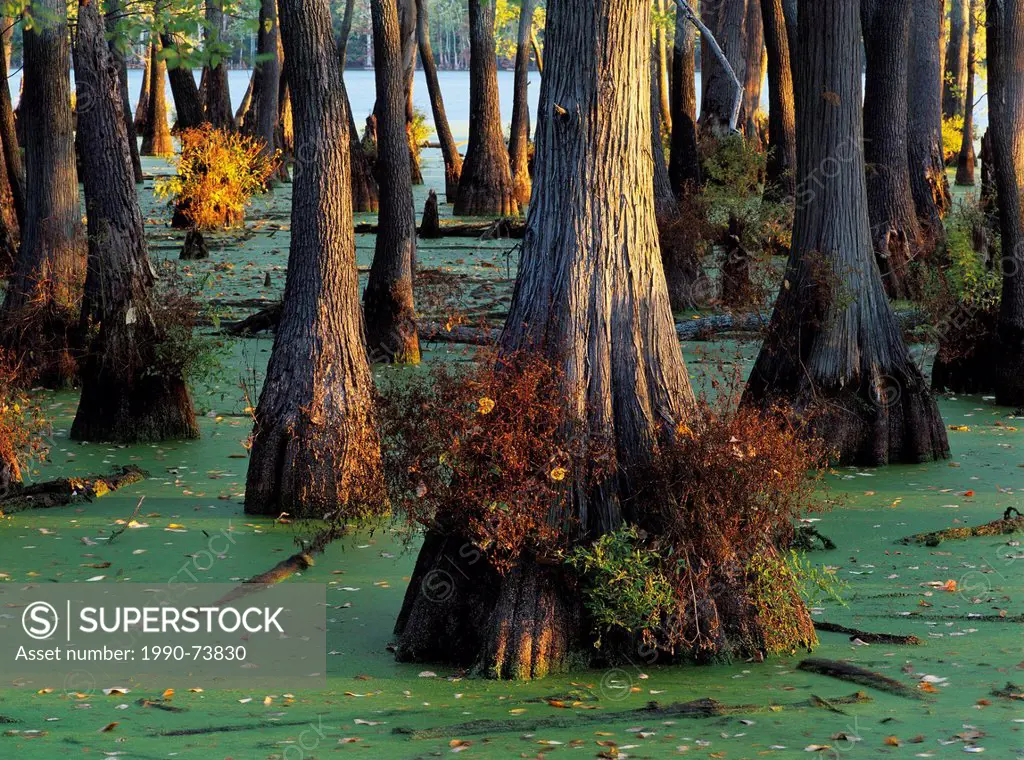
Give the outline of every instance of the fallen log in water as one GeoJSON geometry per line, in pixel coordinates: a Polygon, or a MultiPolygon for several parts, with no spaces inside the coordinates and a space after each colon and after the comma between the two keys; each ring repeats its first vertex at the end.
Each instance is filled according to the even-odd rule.
{"type": "Polygon", "coordinates": [[[917,700],[925,699],[925,693],[886,676],[846,662],[821,658],[807,658],[799,663],[796,669],[842,680],[877,689],[894,695],[917,700]]]}
{"type": "Polygon", "coordinates": [[[986,536],[1006,535],[1024,531],[1024,517],[1016,508],[1010,507],[1005,510],[1002,518],[988,523],[970,527],[966,526],[950,528],[938,531],[916,534],[902,538],[898,543],[905,544],[923,544],[927,546],[937,546],[944,540],[961,540],[973,537],[986,536]]]}
{"type": "Polygon", "coordinates": [[[922,645],[924,642],[914,635],[904,635],[881,633],[873,633],[823,621],[814,621],[815,630],[845,634],[852,638],[856,638],[866,643],[871,644],[922,645]]]}
{"type": "Polygon", "coordinates": [[[11,514],[29,509],[59,507],[86,501],[91,501],[108,493],[139,482],[148,477],[148,473],[133,464],[120,468],[110,475],[94,475],[81,478],[63,478],[19,487],[0,499],[0,513],[11,514]]]}

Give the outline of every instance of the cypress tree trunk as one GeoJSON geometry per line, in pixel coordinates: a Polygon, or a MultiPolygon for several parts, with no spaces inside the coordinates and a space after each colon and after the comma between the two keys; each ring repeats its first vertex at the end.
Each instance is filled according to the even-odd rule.
{"type": "Polygon", "coordinates": [[[760,0],[768,62],[769,102],[769,136],[765,194],[770,199],[792,198],[796,191],[796,157],[795,108],[790,50],[782,0],[760,0]]]}
{"type": "Polygon", "coordinates": [[[150,48],[150,89],[147,106],[147,110],[140,153],[143,156],[164,156],[173,154],[173,144],[167,117],[166,94],[164,84],[166,64],[159,56],[161,48],[159,41],[154,40],[150,48]]]}
{"type": "MultiPolygon", "coordinates": [[[[650,0],[601,0],[584,4],[553,0],[547,6],[548,62],[542,82],[533,192],[516,288],[499,349],[506,356],[525,350],[546,355],[563,369],[565,403],[581,433],[607,434],[615,445],[618,474],[650,459],[662,428],[691,420],[694,401],[673,323],[657,244],[651,159],[650,0]]],[[[536,678],[568,668],[570,653],[584,642],[579,596],[553,568],[524,553],[514,570],[501,577],[486,562],[469,560],[461,537],[430,533],[424,543],[396,627],[399,660],[441,659],[470,665],[488,677],[536,678]],[[440,602],[430,596],[424,582],[433,568],[448,568],[455,563],[453,592],[440,602]]],[[[629,513],[625,506],[632,489],[628,476],[615,476],[588,488],[579,483],[553,513],[553,519],[577,524],[584,535],[596,536],[616,528],[629,513]]]]}
{"type": "MultiPolygon", "coordinates": [[[[210,62],[205,68],[206,89],[204,95],[206,121],[216,128],[230,131],[234,129],[233,110],[231,106],[227,67],[223,61],[221,52],[214,51],[210,62]]],[[[205,0],[206,31],[206,47],[218,46],[224,29],[224,12],[221,0],[205,0]]]]}
{"type": "Polygon", "coordinates": [[[977,8],[972,0],[967,0],[969,5],[969,39],[967,65],[967,81],[964,114],[964,122],[961,147],[958,157],[955,184],[959,186],[973,186],[975,182],[975,169],[976,157],[974,143],[974,107],[977,49],[977,24],[980,11],[981,0],[977,0],[977,8]]]}
{"type": "Polygon", "coordinates": [[[700,184],[700,166],[697,142],[696,125],[695,51],[696,43],[696,30],[683,13],[677,11],[674,40],[672,96],[671,100],[672,118],[670,157],[668,170],[672,188],[676,195],[681,197],[688,184],[695,187],[700,184]]]}
{"type": "Polygon", "coordinates": [[[515,200],[523,208],[529,203],[531,191],[531,182],[529,164],[529,120],[528,89],[530,52],[529,43],[529,34],[532,26],[535,4],[535,0],[521,0],[515,63],[513,108],[509,144],[509,154],[515,200]]]}
{"type": "Polygon", "coordinates": [[[656,214],[659,219],[674,216],[677,212],[677,202],[669,177],[661,128],[660,107],[661,97],[657,42],[652,44],[650,60],[650,97],[651,111],[650,120],[651,152],[653,160],[653,185],[656,214]]]}
{"type": "Polygon", "coordinates": [[[1024,0],[990,0],[987,4],[989,88],[993,165],[997,190],[1002,253],[1003,286],[997,329],[1000,350],[997,354],[995,392],[998,405],[1024,405],[1024,74],[1024,0]]]}
{"type": "Polygon", "coordinates": [[[132,166],[134,179],[137,184],[143,182],[143,177],[137,137],[130,102],[128,88],[127,66],[122,41],[118,39],[116,27],[118,18],[123,11],[123,6],[121,0],[108,0],[107,6],[105,25],[110,40],[108,46],[111,55],[118,70],[118,77],[121,94],[121,102],[132,166]]]}
{"type": "Polygon", "coordinates": [[[538,70],[542,75],[544,69],[543,52],[538,40],[538,38],[535,30],[531,26],[530,37],[531,45],[538,70]]]}
{"type": "Polygon", "coordinates": [[[252,99],[249,112],[243,126],[243,133],[262,141],[262,150],[265,155],[273,155],[277,146],[278,109],[280,76],[280,61],[278,57],[279,39],[279,29],[277,11],[277,0],[260,0],[259,27],[257,38],[257,53],[259,58],[255,64],[252,81],[252,99]]]}
{"type": "MultiPolygon", "coordinates": [[[[655,73],[657,80],[659,99],[659,132],[663,124],[666,134],[670,134],[673,125],[670,98],[670,89],[667,33],[664,24],[655,24],[655,73]]],[[[661,18],[666,18],[666,5],[665,0],[655,0],[658,13],[661,18]]]]}
{"type": "Polygon", "coordinates": [[[470,129],[469,142],[453,213],[458,216],[487,215],[514,215],[518,213],[518,205],[514,196],[508,151],[504,140],[500,112],[494,37],[495,0],[469,0],[469,22],[471,46],[470,87],[470,129]]]}
{"type": "Polygon", "coordinates": [[[78,132],[88,219],[89,257],[87,292],[94,293],[82,315],[83,326],[92,337],[81,365],[82,395],[70,435],[72,439],[124,443],[199,437],[194,412],[182,368],[162,365],[157,347],[164,335],[155,318],[152,297],[153,282],[132,168],[119,74],[120,67],[104,40],[104,27],[94,2],[80,0],[74,63],[77,89],[92,94],[91,106],[78,114],[78,132]]]}
{"type": "Polygon", "coordinates": [[[348,136],[340,70],[327,0],[281,0],[279,7],[282,39],[288,66],[303,74],[293,79],[297,153],[315,150],[317,159],[294,174],[290,252],[282,313],[257,410],[244,507],[250,513],[324,517],[347,505],[378,505],[382,487],[380,450],[372,410],[372,378],[365,354],[362,314],[359,302],[351,198],[348,136]]]}
{"type": "Polygon", "coordinates": [[[936,238],[942,237],[942,219],[952,205],[945,170],[942,135],[942,31],[944,12],[944,0],[912,0],[911,38],[908,73],[909,108],[908,113],[908,151],[913,197],[919,218],[927,233],[936,238]]]}
{"type": "Polygon", "coordinates": [[[416,185],[424,184],[420,164],[420,147],[416,143],[413,131],[415,116],[413,102],[414,78],[417,53],[418,4],[416,0],[397,0],[400,35],[401,58],[404,71],[404,82],[406,95],[405,104],[405,113],[407,140],[410,157],[410,167],[412,183],[416,185]]]}
{"type": "Polygon", "coordinates": [[[134,123],[137,135],[142,135],[145,131],[151,91],[152,69],[151,65],[152,59],[152,42],[151,42],[144,60],[144,67],[140,92],[134,115],[134,123]]]}
{"type": "Polygon", "coordinates": [[[814,431],[828,443],[841,462],[874,465],[901,462],[919,462],[948,456],[949,447],[940,415],[924,379],[908,353],[873,261],[862,146],[861,79],[861,27],[858,4],[842,0],[800,0],[797,118],[798,187],[805,189],[797,200],[791,256],[765,340],[750,377],[743,402],[764,408],[779,402],[808,417],[814,431]]]}
{"type": "Polygon", "coordinates": [[[921,295],[922,278],[910,270],[911,262],[924,252],[924,243],[911,191],[907,141],[908,108],[907,63],[909,53],[911,0],[861,0],[861,14],[866,53],[866,88],[863,117],[865,146],[864,155],[867,166],[867,193],[872,242],[882,281],[888,295],[895,299],[915,298],[921,295]]]}
{"type": "Polygon", "coordinates": [[[20,231],[12,189],[3,153],[0,150],[0,279],[5,279],[13,268],[19,245],[20,231]]]}
{"type": "Polygon", "coordinates": [[[747,7],[744,25],[744,52],[745,68],[742,80],[744,87],[740,121],[747,139],[760,143],[762,137],[759,129],[757,117],[760,110],[761,93],[766,69],[764,31],[760,4],[759,0],[746,0],[747,7]]]}
{"type": "Polygon", "coordinates": [[[25,136],[26,192],[27,205],[17,262],[8,283],[0,323],[0,342],[18,357],[31,356],[32,365],[39,370],[38,383],[55,386],[66,385],[75,375],[72,338],[85,274],[84,238],[81,225],[71,104],[69,39],[64,0],[40,1],[37,23],[24,34],[24,88],[19,106],[25,136]]]}
{"type": "MultiPolygon", "coordinates": [[[[176,114],[176,130],[182,130],[199,127],[206,121],[203,106],[193,74],[190,67],[179,65],[167,68],[167,73],[170,83],[176,114]]],[[[184,56],[185,50],[171,34],[165,33],[160,35],[162,49],[173,48],[178,50],[180,55],[184,56]]]]}
{"type": "Polygon", "coordinates": [[[413,294],[413,267],[416,245],[416,228],[405,118],[406,88],[400,22],[393,0],[371,0],[374,42],[378,124],[378,150],[377,173],[380,190],[379,222],[374,255],[364,296],[364,308],[368,351],[373,362],[418,363],[420,358],[413,294]]]}
{"type": "MultiPolygon", "coordinates": [[[[367,155],[360,140],[346,87],[342,76],[342,88],[349,129],[349,141],[351,172],[351,193],[354,212],[377,212],[379,205],[378,194],[379,190],[367,155]]],[[[354,0],[347,0],[339,40],[340,67],[343,74],[346,66],[348,40],[350,35],[354,11],[354,0]]]]}
{"type": "MultiPolygon", "coordinates": [[[[0,137],[8,181],[19,226],[24,225],[26,204],[25,193],[25,171],[15,121],[13,106],[9,86],[6,90],[0,86],[0,137]]],[[[8,81],[8,63],[4,60],[0,60],[0,81],[8,81]]]]}
{"type": "Polygon", "coordinates": [[[942,111],[945,118],[964,115],[965,104],[966,100],[965,95],[968,84],[968,67],[971,7],[972,0],[951,0],[950,21],[945,54],[945,68],[943,80],[942,111]]]}
{"type": "Polygon", "coordinates": [[[417,0],[417,33],[421,63],[427,84],[435,128],[440,145],[445,166],[445,194],[447,203],[455,203],[462,170],[462,159],[452,134],[446,114],[431,43],[428,10],[426,0],[417,0]]]}
{"type": "MultiPolygon", "coordinates": [[[[712,33],[742,83],[746,69],[744,28],[747,0],[719,0],[710,2],[706,0],[701,7],[701,18],[712,33]]],[[[701,70],[702,91],[701,96],[701,129],[721,132],[729,126],[732,110],[734,91],[732,80],[712,51],[709,45],[701,44],[702,63],[701,70]]]]}

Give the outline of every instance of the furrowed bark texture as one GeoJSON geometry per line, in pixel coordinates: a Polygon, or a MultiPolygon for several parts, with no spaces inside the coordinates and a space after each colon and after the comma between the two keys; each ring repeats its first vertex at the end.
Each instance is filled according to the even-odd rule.
{"type": "Polygon", "coordinates": [[[503,135],[500,111],[494,38],[495,0],[469,0],[469,18],[471,49],[470,88],[470,136],[465,161],[463,165],[454,212],[458,216],[487,215],[514,215],[518,213],[518,205],[514,196],[508,152],[503,135]]]}
{"type": "Polygon", "coordinates": [[[110,53],[104,38],[104,25],[93,1],[79,4],[75,61],[76,90],[91,93],[90,108],[79,111],[78,128],[88,220],[89,244],[88,291],[99,295],[90,299],[81,320],[91,338],[81,365],[82,395],[70,433],[71,439],[128,443],[199,437],[194,411],[182,369],[160,365],[157,347],[162,332],[154,317],[152,297],[153,278],[146,247],[143,222],[135,186],[119,76],[120,65],[110,53]]]}
{"type": "Polygon", "coordinates": [[[808,417],[813,431],[826,441],[839,461],[867,465],[924,461],[948,456],[949,448],[941,417],[919,369],[913,364],[883,289],[872,251],[862,146],[861,79],[861,28],[858,4],[840,0],[800,0],[797,133],[798,157],[798,193],[791,255],[766,338],[749,379],[743,402],[760,407],[781,403],[808,417]]]}
{"type": "Polygon", "coordinates": [[[416,225],[412,194],[412,179],[406,131],[405,109],[407,92],[398,14],[392,0],[371,0],[374,46],[378,125],[378,149],[377,172],[380,195],[379,227],[375,243],[375,251],[364,296],[367,347],[372,362],[418,364],[420,357],[413,294],[413,265],[416,247],[416,225]]]}
{"type": "Polygon", "coordinates": [[[293,81],[297,152],[315,156],[294,176],[289,263],[282,314],[257,410],[244,507],[249,513],[326,516],[345,506],[371,504],[381,489],[380,452],[372,411],[372,380],[363,342],[362,313],[359,302],[351,203],[348,131],[339,66],[327,0],[281,0],[279,7],[282,38],[289,67],[304,74],[293,81]]]}

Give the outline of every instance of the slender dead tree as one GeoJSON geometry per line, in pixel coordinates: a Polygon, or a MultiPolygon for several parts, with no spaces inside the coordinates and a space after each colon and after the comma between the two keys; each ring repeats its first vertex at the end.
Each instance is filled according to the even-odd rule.
{"type": "Polygon", "coordinates": [[[359,301],[351,196],[348,133],[340,70],[327,0],[280,0],[279,8],[282,40],[288,66],[301,74],[288,83],[294,92],[296,150],[299,155],[315,155],[317,159],[297,166],[293,184],[290,252],[282,313],[257,410],[246,489],[245,510],[250,513],[277,514],[284,510],[293,515],[327,517],[345,506],[371,504],[382,495],[381,458],[372,405],[373,382],[363,342],[363,319],[359,301]]]}
{"type": "Polygon", "coordinates": [[[695,187],[700,184],[700,165],[696,129],[696,100],[695,67],[696,31],[684,13],[677,11],[675,20],[674,51],[672,62],[673,71],[671,93],[672,120],[670,154],[668,170],[672,189],[681,198],[687,186],[695,187]]]}
{"type": "MultiPolygon", "coordinates": [[[[515,292],[499,348],[503,356],[535,351],[557,363],[564,375],[563,400],[580,432],[605,436],[614,443],[617,474],[651,459],[662,431],[692,419],[694,400],[674,328],[657,242],[651,157],[650,0],[600,0],[584,4],[553,0],[547,4],[547,54],[536,137],[534,189],[515,292]]],[[[571,651],[579,648],[584,635],[579,596],[553,567],[524,552],[514,568],[502,576],[486,570],[487,561],[470,562],[463,537],[431,532],[421,550],[396,627],[399,660],[439,660],[464,664],[492,678],[536,678],[568,668],[571,651]],[[424,588],[432,569],[450,567],[454,563],[452,593],[440,602],[424,588]]],[[[621,525],[633,484],[616,474],[595,484],[579,483],[552,511],[552,521],[577,525],[588,536],[600,535],[621,525]]]]}
{"type": "Polygon", "coordinates": [[[445,110],[442,93],[431,43],[428,10],[426,0],[417,0],[417,31],[420,59],[426,82],[436,131],[445,167],[445,194],[447,203],[455,203],[462,170],[462,158],[452,134],[445,110]]]}
{"type": "Polygon", "coordinates": [[[224,30],[224,12],[222,0],[205,0],[205,46],[209,59],[204,71],[206,86],[204,93],[204,100],[206,121],[216,128],[230,131],[234,129],[233,110],[231,106],[227,67],[223,59],[225,53],[221,49],[221,36],[224,30]]]}
{"type": "Polygon", "coordinates": [[[91,93],[89,108],[78,111],[78,134],[88,220],[88,270],[86,291],[97,294],[84,307],[81,321],[91,339],[81,362],[82,395],[70,433],[71,439],[125,443],[199,437],[195,414],[182,368],[162,365],[158,347],[163,337],[154,309],[152,269],[148,259],[143,222],[133,175],[119,74],[120,66],[105,42],[104,26],[94,2],[80,0],[74,58],[77,91],[91,93]]]}
{"type": "Polygon", "coordinates": [[[152,70],[151,64],[152,60],[152,42],[149,43],[144,60],[144,67],[140,92],[134,115],[134,123],[137,135],[143,135],[145,130],[151,92],[152,70]]]}
{"type": "Polygon", "coordinates": [[[174,149],[167,116],[166,94],[164,84],[166,73],[166,64],[160,53],[162,46],[155,38],[150,47],[150,90],[147,107],[147,111],[140,154],[144,156],[162,156],[172,154],[174,149]]]}
{"type": "Polygon", "coordinates": [[[1024,403],[1024,75],[1024,0],[987,0],[987,44],[989,79],[990,124],[995,181],[997,188],[1001,240],[1003,283],[997,330],[999,350],[995,362],[995,385],[996,403],[1003,405],[1018,405],[1024,403]]]}
{"type": "Polygon", "coordinates": [[[375,63],[374,67],[377,93],[378,141],[377,175],[380,191],[379,223],[374,255],[364,296],[367,349],[373,362],[416,364],[420,358],[413,293],[413,265],[416,247],[416,225],[412,194],[412,179],[405,121],[406,85],[400,23],[393,0],[371,0],[375,63]]]}
{"type": "Polygon", "coordinates": [[[912,361],[884,291],[872,251],[862,143],[861,34],[859,4],[841,0],[799,0],[797,108],[798,190],[790,260],[765,339],[748,382],[742,403],[762,407],[783,403],[807,418],[814,432],[829,443],[839,461],[869,465],[924,461],[948,456],[949,448],[942,420],[921,372],[912,361]]]}
{"type": "Polygon", "coordinates": [[[968,67],[971,7],[972,0],[951,0],[947,41],[944,58],[945,62],[943,82],[942,109],[945,119],[964,115],[968,77],[967,71],[968,67]]]}
{"type": "MultiPolygon", "coordinates": [[[[176,65],[167,68],[167,75],[169,80],[176,113],[176,129],[181,130],[199,127],[207,121],[197,85],[190,67],[186,65],[176,65]]],[[[188,43],[164,31],[160,36],[162,49],[175,49],[180,59],[187,59],[190,49],[188,43]]]]}
{"type": "Polygon", "coordinates": [[[772,199],[792,198],[796,190],[796,159],[795,106],[789,41],[782,0],[760,0],[767,54],[767,65],[769,92],[768,159],[767,157],[765,195],[772,199]]]}
{"type": "Polygon", "coordinates": [[[107,0],[105,22],[106,32],[109,39],[108,46],[111,54],[118,68],[118,76],[121,93],[122,107],[125,121],[134,179],[137,184],[143,182],[143,176],[136,132],[129,98],[127,68],[125,53],[125,42],[118,31],[117,26],[123,11],[122,0],[107,0]]]}
{"type": "MultiPolygon", "coordinates": [[[[23,122],[26,175],[26,211],[18,256],[8,281],[0,323],[0,343],[18,357],[30,356],[39,372],[38,382],[53,386],[67,385],[76,374],[72,354],[75,342],[73,336],[85,273],[84,237],[81,224],[71,103],[69,34],[64,0],[40,0],[36,22],[24,35],[24,87],[20,104],[20,118],[23,122]]],[[[89,105],[79,100],[82,111],[89,105]]]]}
{"type": "Polygon", "coordinates": [[[459,216],[484,215],[514,215],[518,213],[518,205],[514,196],[508,150],[503,136],[500,110],[494,34],[495,0],[469,0],[469,18],[471,53],[470,80],[470,127],[469,142],[453,213],[459,216]]]}
{"type": "Polygon", "coordinates": [[[976,157],[974,144],[975,136],[974,128],[975,84],[977,57],[977,38],[978,16],[981,11],[982,0],[969,0],[970,7],[968,56],[967,63],[967,79],[962,139],[957,161],[957,169],[954,183],[958,186],[973,186],[975,182],[975,169],[976,157]]]}
{"type": "Polygon", "coordinates": [[[509,154],[515,200],[522,208],[528,204],[532,188],[529,164],[529,137],[530,125],[528,95],[530,50],[529,45],[529,33],[532,28],[535,4],[535,0],[521,0],[515,63],[513,108],[509,144],[509,154]]]}
{"type": "Polygon", "coordinates": [[[928,234],[938,239],[942,234],[942,219],[952,205],[945,170],[942,134],[942,34],[944,7],[942,0],[912,0],[912,9],[908,69],[908,151],[912,191],[918,215],[928,234]]]}
{"type": "Polygon", "coordinates": [[[867,193],[872,242],[885,290],[891,298],[915,298],[921,295],[921,278],[911,270],[911,263],[925,252],[925,245],[911,190],[907,137],[908,111],[907,62],[909,57],[911,0],[861,0],[861,14],[866,56],[866,78],[863,120],[865,141],[864,156],[867,166],[867,193]]]}

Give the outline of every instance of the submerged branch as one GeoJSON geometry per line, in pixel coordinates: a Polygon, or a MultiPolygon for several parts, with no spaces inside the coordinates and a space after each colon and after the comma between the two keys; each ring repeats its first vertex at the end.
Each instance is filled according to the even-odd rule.
{"type": "Polygon", "coordinates": [[[61,478],[18,488],[0,499],[0,513],[11,514],[29,509],[59,507],[82,502],[88,502],[124,487],[140,482],[148,477],[148,473],[133,464],[120,468],[111,475],[93,475],[80,478],[61,478]]]}
{"type": "Polygon", "coordinates": [[[972,537],[1006,535],[1024,531],[1024,518],[1019,511],[1011,507],[1006,509],[1002,518],[985,524],[969,527],[957,527],[931,532],[915,534],[900,539],[899,544],[924,544],[928,546],[937,546],[944,540],[960,540],[972,537]],[[1016,512],[1016,517],[1011,516],[1016,512]]]}

